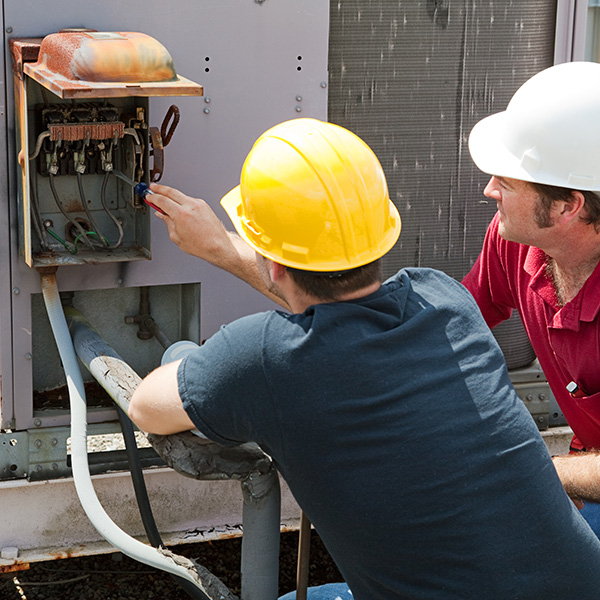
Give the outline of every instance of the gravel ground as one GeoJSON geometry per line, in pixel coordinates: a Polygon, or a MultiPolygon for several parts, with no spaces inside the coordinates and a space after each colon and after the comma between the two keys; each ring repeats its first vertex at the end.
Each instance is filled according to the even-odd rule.
{"type": "MultiPolygon", "coordinates": [[[[170,575],[128,558],[119,553],[106,555],[66,559],[32,564],[29,570],[0,576],[0,600],[185,600],[190,597],[171,579],[170,575]]],[[[241,538],[180,546],[171,548],[175,553],[193,558],[221,579],[236,595],[240,595],[240,569],[241,538]]],[[[342,580],[338,570],[314,530],[311,537],[309,585],[318,585],[342,580]]],[[[292,532],[281,534],[279,591],[281,595],[295,588],[298,533],[292,532]]]]}

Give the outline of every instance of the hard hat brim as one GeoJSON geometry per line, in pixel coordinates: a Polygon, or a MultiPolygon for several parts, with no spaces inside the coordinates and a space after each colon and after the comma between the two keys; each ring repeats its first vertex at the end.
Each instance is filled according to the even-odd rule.
{"type": "Polygon", "coordinates": [[[521,157],[517,158],[502,142],[502,138],[506,125],[506,110],[485,118],[477,123],[471,131],[468,142],[469,152],[476,166],[483,172],[488,174],[531,182],[535,181],[531,174],[521,166],[521,157]]]}
{"type": "Polygon", "coordinates": [[[238,185],[225,195],[220,202],[230,219],[236,231],[241,238],[258,253],[267,258],[280,262],[280,259],[266,252],[255,243],[250,238],[245,231],[242,225],[241,213],[242,203],[241,186],[238,185]]]}
{"type": "Polygon", "coordinates": [[[338,271],[342,268],[347,269],[357,268],[381,258],[394,246],[399,237],[401,229],[401,219],[397,209],[389,199],[391,217],[395,226],[389,230],[374,254],[360,264],[348,265],[336,262],[329,264],[306,264],[285,259],[276,253],[271,253],[260,247],[247,233],[242,223],[243,209],[241,186],[238,185],[225,195],[220,202],[230,219],[238,235],[252,248],[261,255],[280,264],[302,270],[329,272],[338,271]]]}
{"type": "Polygon", "coordinates": [[[567,184],[562,176],[541,169],[529,170],[523,166],[525,162],[522,156],[517,156],[507,148],[503,140],[507,125],[507,112],[503,111],[485,118],[477,123],[471,131],[468,142],[469,152],[476,166],[482,171],[490,175],[554,186],[598,190],[598,186],[582,186],[567,184]]]}

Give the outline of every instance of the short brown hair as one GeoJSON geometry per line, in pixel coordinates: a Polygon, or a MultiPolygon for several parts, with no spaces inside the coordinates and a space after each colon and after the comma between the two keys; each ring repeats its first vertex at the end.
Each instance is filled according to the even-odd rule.
{"type": "Polygon", "coordinates": [[[287,267],[290,276],[296,285],[305,293],[322,301],[334,301],[347,294],[357,291],[374,283],[383,281],[383,266],[381,258],[366,265],[345,271],[337,272],[320,272],[308,271],[287,267]]]}
{"type": "Polygon", "coordinates": [[[571,195],[575,191],[579,191],[585,197],[585,208],[588,215],[582,219],[588,224],[593,224],[596,230],[600,232],[600,195],[596,192],[585,190],[578,190],[555,186],[537,183],[530,183],[540,196],[540,202],[547,217],[554,201],[560,201],[570,202],[571,195]]]}

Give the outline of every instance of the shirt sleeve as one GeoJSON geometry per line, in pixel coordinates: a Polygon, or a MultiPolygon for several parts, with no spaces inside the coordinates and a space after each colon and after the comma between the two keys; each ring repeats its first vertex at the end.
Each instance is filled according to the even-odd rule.
{"type": "Polygon", "coordinates": [[[470,291],[477,303],[488,326],[492,328],[510,317],[516,305],[511,292],[510,283],[500,246],[502,241],[498,233],[498,216],[496,215],[490,224],[486,233],[482,250],[471,270],[462,281],[463,285],[470,291]]]}
{"type": "Polygon", "coordinates": [[[184,358],[178,369],[178,386],[184,409],[199,430],[210,439],[224,445],[234,445],[251,441],[260,443],[260,433],[255,427],[256,422],[269,428],[273,416],[270,410],[270,392],[263,370],[262,341],[264,325],[268,312],[243,318],[223,327],[202,346],[184,358]]]}

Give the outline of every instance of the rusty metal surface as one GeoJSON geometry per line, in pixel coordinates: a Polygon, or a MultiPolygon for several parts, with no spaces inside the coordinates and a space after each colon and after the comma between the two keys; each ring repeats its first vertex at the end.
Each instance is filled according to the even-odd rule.
{"type": "Polygon", "coordinates": [[[164,46],[151,36],[136,32],[63,32],[48,35],[39,42],[35,39],[11,40],[10,45],[13,61],[13,70],[18,77],[23,72],[61,98],[127,97],[132,96],[202,96],[203,86],[177,75],[171,56],[164,46]]]}
{"type": "Polygon", "coordinates": [[[125,134],[125,124],[121,122],[113,123],[84,123],[62,124],[56,125],[50,124],[48,128],[50,132],[50,141],[60,141],[89,140],[98,140],[113,139],[115,135],[119,138],[123,138],[125,134]]]}

